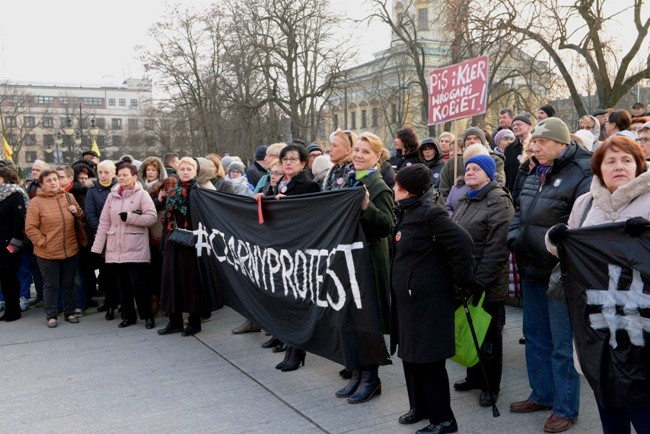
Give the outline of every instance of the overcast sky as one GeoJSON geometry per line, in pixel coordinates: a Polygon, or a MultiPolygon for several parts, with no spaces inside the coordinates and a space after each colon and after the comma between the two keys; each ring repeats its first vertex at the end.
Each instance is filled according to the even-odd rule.
{"type": "MultiPolygon", "coordinates": [[[[147,45],[151,41],[147,34],[148,29],[163,16],[169,8],[163,0],[113,0],[105,2],[89,2],[85,0],[18,0],[14,1],[6,0],[0,7],[0,81],[10,81],[71,84],[119,84],[126,78],[143,76],[143,70],[136,59],[135,45],[147,45]]],[[[387,28],[377,25],[362,35],[359,41],[367,55],[362,60],[368,60],[370,53],[386,47],[389,39],[387,28]]],[[[331,0],[332,7],[337,12],[357,17],[366,15],[363,0],[331,0]]],[[[191,0],[191,5],[215,3],[220,0],[191,0]]]]}

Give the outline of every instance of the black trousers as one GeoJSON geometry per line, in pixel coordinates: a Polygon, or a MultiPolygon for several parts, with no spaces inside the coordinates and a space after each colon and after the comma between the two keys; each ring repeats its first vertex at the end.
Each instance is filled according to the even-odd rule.
{"type": "Polygon", "coordinates": [[[116,309],[120,303],[118,292],[118,286],[116,270],[112,268],[113,264],[105,264],[103,256],[98,264],[99,273],[97,278],[99,290],[104,293],[104,303],[109,307],[116,309]]]}
{"type": "Polygon", "coordinates": [[[445,365],[446,360],[442,360],[434,362],[421,364],[417,363],[403,362],[403,366],[410,405],[410,408],[415,409],[418,414],[428,418],[431,424],[437,424],[454,419],[454,415],[450,405],[450,392],[448,376],[445,365]]]}
{"type": "MultiPolygon", "coordinates": [[[[502,375],[503,359],[503,343],[502,332],[505,321],[505,313],[504,302],[484,302],[483,306],[484,310],[492,316],[481,350],[481,357],[491,391],[497,394],[500,390],[500,384],[502,375]]],[[[467,368],[467,381],[481,386],[481,390],[486,391],[488,390],[483,377],[480,364],[467,368]]]]}
{"type": "Polygon", "coordinates": [[[0,286],[5,302],[5,310],[4,315],[7,320],[14,320],[21,317],[21,310],[19,302],[20,292],[20,283],[17,274],[20,262],[20,253],[14,253],[5,260],[0,269],[0,286]]]}
{"type": "Polygon", "coordinates": [[[127,320],[136,321],[137,317],[133,302],[134,296],[137,307],[137,312],[141,319],[153,318],[151,308],[151,298],[148,286],[146,284],[146,274],[148,263],[121,263],[119,264],[111,264],[116,273],[118,284],[118,290],[122,307],[122,319],[127,320]]]}

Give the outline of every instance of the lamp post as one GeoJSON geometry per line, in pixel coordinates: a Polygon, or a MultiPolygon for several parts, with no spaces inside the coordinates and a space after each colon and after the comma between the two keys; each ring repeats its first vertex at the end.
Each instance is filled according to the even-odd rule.
{"type": "Polygon", "coordinates": [[[62,156],[60,147],[63,143],[63,139],[60,132],[57,132],[56,137],[54,142],[55,144],[55,156],[54,160],[56,165],[60,165],[61,164],[62,156]]]}
{"type": "MultiPolygon", "coordinates": [[[[68,146],[70,154],[70,164],[72,164],[74,160],[74,153],[75,149],[73,145],[78,148],[83,142],[83,117],[82,104],[79,102],[79,107],[78,130],[75,130],[72,120],[69,116],[64,124],[66,125],[61,127],[64,135],[68,137],[68,146]]],[[[99,134],[99,128],[96,126],[95,115],[86,113],[91,117],[91,125],[88,132],[92,142],[99,134]]],[[[57,146],[63,143],[63,140],[60,133],[57,133],[57,138],[55,142],[57,146]]]]}

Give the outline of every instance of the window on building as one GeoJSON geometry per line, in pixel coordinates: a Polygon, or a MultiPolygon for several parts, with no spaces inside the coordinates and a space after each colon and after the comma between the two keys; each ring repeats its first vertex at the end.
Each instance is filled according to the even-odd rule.
{"type": "Polygon", "coordinates": [[[357,127],[356,111],[353,111],[350,113],[351,117],[351,129],[356,129],[357,127]]]}
{"type": "Polygon", "coordinates": [[[338,114],[334,114],[333,117],[333,126],[334,130],[338,129],[339,127],[339,116],[338,114]]]}
{"type": "Polygon", "coordinates": [[[109,98],[108,101],[108,106],[112,106],[111,107],[116,105],[116,99],[114,98],[109,98]]]}
{"type": "Polygon", "coordinates": [[[42,119],[42,123],[44,128],[53,128],[54,126],[53,118],[51,117],[43,117],[42,119]]]}
{"type": "Polygon", "coordinates": [[[25,161],[28,163],[32,163],[36,161],[37,157],[37,152],[35,151],[25,151],[25,161]]]}
{"type": "Polygon", "coordinates": [[[103,106],[104,100],[103,98],[97,98],[85,97],[87,98],[83,98],[82,102],[84,106],[103,106]]]}
{"type": "Polygon", "coordinates": [[[154,128],[154,123],[153,119],[145,119],[144,122],[144,126],[145,130],[153,130],[154,128]]]}
{"type": "Polygon", "coordinates": [[[113,118],[111,119],[112,123],[112,128],[115,129],[122,129],[122,119],[120,118],[113,118]]]}
{"type": "Polygon", "coordinates": [[[373,108],[372,109],[372,126],[375,127],[379,125],[379,108],[375,107],[373,108]]]}
{"type": "Polygon", "coordinates": [[[361,112],[361,128],[367,128],[367,110],[363,109],[361,112]]]}
{"type": "Polygon", "coordinates": [[[59,124],[60,128],[64,128],[66,126],[67,120],[65,117],[61,117],[60,119],[59,117],[59,124]]]}
{"type": "Polygon", "coordinates": [[[15,146],[18,142],[18,136],[15,134],[9,134],[7,138],[7,140],[11,146],[15,146]]]}
{"type": "Polygon", "coordinates": [[[37,139],[35,134],[29,134],[25,136],[24,144],[29,146],[33,146],[37,144],[37,139]]]}
{"type": "Polygon", "coordinates": [[[106,122],[105,118],[96,118],[95,120],[96,122],[96,126],[100,129],[105,129],[106,127],[106,122]]]}
{"type": "Polygon", "coordinates": [[[119,101],[119,106],[125,107],[126,105],[126,99],[124,98],[120,98],[119,101]]]}
{"type": "Polygon", "coordinates": [[[138,129],[138,123],[139,125],[138,119],[134,118],[129,118],[128,121],[128,125],[129,129],[138,129]]]}
{"type": "Polygon", "coordinates": [[[428,7],[418,8],[417,25],[417,29],[420,30],[424,30],[422,31],[428,30],[429,26],[428,19],[428,7]]]}
{"type": "Polygon", "coordinates": [[[37,104],[52,104],[54,99],[53,97],[49,96],[35,96],[34,99],[34,103],[37,104]]]}
{"type": "Polygon", "coordinates": [[[112,139],[112,145],[117,147],[121,147],[123,144],[123,137],[118,135],[119,136],[113,136],[112,139]]]}
{"type": "Polygon", "coordinates": [[[11,116],[6,116],[5,119],[4,124],[5,122],[5,127],[17,127],[17,122],[15,117],[11,116]]]}
{"type": "Polygon", "coordinates": [[[48,149],[52,148],[54,145],[54,140],[55,138],[53,134],[44,134],[43,137],[43,142],[44,146],[48,149]]]}
{"type": "Polygon", "coordinates": [[[392,105],[391,103],[391,116],[392,122],[393,124],[397,123],[398,114],[397,110],[397,106],[394,102],[392,105]]]}
{"type": "Polygon", "coordinates": [[[130,107],[134,107],[134,108],[138,106],[138,100],[136,99],[130,99],[130,107]]]}
{"type": "Polygon", "coordinates": [[[25,128],[26,127],[35,127],[36,124],[34,116],[25,116],[23,119],[25,128]]]}
{"type": "Polygon", "coordinates": [[[70,105],[73,103],[73,99],[68,97],[59,97],[58,100],[61,105],[70,105]]]}

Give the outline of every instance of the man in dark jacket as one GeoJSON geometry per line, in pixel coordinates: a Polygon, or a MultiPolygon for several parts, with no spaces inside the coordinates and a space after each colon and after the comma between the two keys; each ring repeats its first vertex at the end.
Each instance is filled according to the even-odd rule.
{"type": "Polygon", "coordinates": [[[248,182],[254,186],[256,186],[259,181],[267,172],[267,168],[265,164],[265,160],[267,147],[268,146],[262,145],[256,149],[255,158],[255,162],[246,169],[245,174],[248,180],[248,182]]]}
{"type": "Polygon", "coordinates": [[[546,233],[550,227],[558,223],[566,223],[576,198],[589,190],[592,177],[589,152],[571,142],[568,128],[560,119],[552,117],[539,122],[533,132],[531,147],[535,166],[526,178],[516,204],[516,212],[508,232],[508,248],[516,254],[521,276],[524,305],[523,328],[526,345],[526,361],[529,381],[532,391],[526,400],[512,403],[510,407],[511,412],[522,413],[552,409],[552,413],[543,426],[546,432],[560,432],[570,428],[578,417],[580,383],[578,375],[574,368],[572,352],[572,331],[566,302],[547,297],[550,275],[558,260],[546,250],[544,239],[546,233]]]}
{"type": "Polygon", "coordinates": [[[532,129],[533,123],[531,115],[527,112],[523,112],[514,118],[512,124],[512,129],[515,136],[515,141],[509,145],[504,149],[505,165],[506,187],[511,194],[514,190],[515,180],[521,163],[525,158],[521,158],[523,151],[523,143],[528,137],[532,129]]]}

